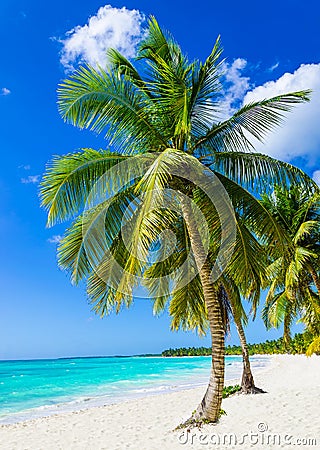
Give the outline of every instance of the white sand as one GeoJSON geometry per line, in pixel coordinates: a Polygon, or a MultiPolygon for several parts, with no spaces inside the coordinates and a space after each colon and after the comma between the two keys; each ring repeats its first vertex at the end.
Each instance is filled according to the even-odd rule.
{"type": "Polygon", "coordinates": [[[224,400],[222,407],[228,412],[217,425],[204,425],[202,430],[180,431],[172,432],[173,428],[187,418],[196,407],[205,390],[201,388],[137,399],[118,404],[48,417],[12,425],[1,425],[0,430],[0,449],[65,450],[81,449],[90,450],[122,450],[127,449],[142,450],[209,449],[220,450],[253,448],[257,450],[266,450],[278,448],[293,449],[320,449],[320,420],[319,416],[320,384],[320,356],[273,356],[271,366],[266,370],[256,374],[256,384],[269,392],[265,394],[249,396],[238,395],[224,400]]]}

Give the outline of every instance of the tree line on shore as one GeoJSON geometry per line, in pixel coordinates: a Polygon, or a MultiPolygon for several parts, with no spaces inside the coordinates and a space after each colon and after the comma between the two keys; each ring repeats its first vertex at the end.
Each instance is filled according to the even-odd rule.
{"type": "MultiPolygon", "coordinates": [[[[266,340],[265,342],[259,343],[247,344],[249,353],[250,355],[265,354],[305,354],[313,339],[313,336],[307,332],[294,334],[296,335],[291,338],[289,345],[284,341],[283,336],[275,340],[266,340]]],[[[165,349],[160,356],[166,357],[179,356],[210,356],[212,351],[211,347],[187,347],[165,349]]],[[[227,345],[225,348],[225,355],[242,355],[242,347],[239,345],[227,345]]]]}

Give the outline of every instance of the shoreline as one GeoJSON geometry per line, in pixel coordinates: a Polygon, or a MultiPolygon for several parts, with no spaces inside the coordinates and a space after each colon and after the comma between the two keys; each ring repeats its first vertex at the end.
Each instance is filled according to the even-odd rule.
{"type": "Polygon", "coordinates": [[[134,450],[176,450],[185,448],[198,450],[205,446],[199,435],[206,436],[209,441],[207,447],[222,450],[249,448],[264,450],[283,448],[289,449],[298,448],[297,439],[309,440],[307,444],[300,444],[303,448],[316,449],[320,444],[320,426],[318,414],[318,399],[320,388],[320,356],[306,357],[302,355],[274,355],[268,368],[254,372],[257,386],[267,390],[266,394],[248,395],[235,395],[223,400],[222,408],[228,412],[216,425],[204,425],[201,430],[193,429],[188,434],[186,430],[171,431],[188,418],[201,400],[204,391],[203,387],[188,390],[145,397],[111,405],[97,407],[71,413],[65,413],[15,424],[0,426],[0,434],[1,450],[39,450],[44,448],[48,450],[59,449],[66,450],[95,449],[122,450],[126,448],[134,450]],[[225,435],[229,435],[234,439],[238,439],[237,444],[222,444],[218,442],[225,435]],[[245,437],[259,439],[258,444],[252,441],[242,445],[238,442],[245,437]],[[286,436],[291,436],[292,446],[285,442],[286,436]],[[279,440],[275,443],[268,442],[270,437],[279,440]]]}
{"type": "MultiPolygon", "coordinates": [[[[103,356],[76,356],[68,357],[46,358],[37,358],[15,359],[0,359],[0,363],[24,362],[49,361],[73,360],[74,359],[93,359],[116,358],[164,358],[168,359],[173,358],[184,358],[211,357],[211,355],[181,355],[163,356],[160,354],[151,355],[147,354],[147,355],[142,354],[140,355],[117,355],[109,356],[111,355],[103,356]]],[[[285,355],[277,352],[277,354],[273,353],[268,354],[266,353],[260,353],[262,354],[255,353],[249,356],[252,357],[269,357],[277,355],[285,355]]],[[[242,354],[226,354],[225,357],[242,357],[242,354]]]]}
{"type": "MultiPolygon", "coordinates": [[[[0,432],[2,428],[11,427],[22,425],[24,426],[28,424],[37,422],[38,420],[56,418],[65,415],[69,417],[69,415],[85,413],[89,411],[100,410],[108,407],[112,407],[124,404],[129,404],[146,399],[168,396],[179,393],[186,395],[191,392],[203,392],[207,386],[207,383],[201,383],[198,385],[190,386],[188,389],[183,386],[179,387],[178,385],[174,386],[168,386],[168,390],[161,392],[140,393],[141,395],[124,398],[119,398],[107,404],[99,404],[85,407],[85,403],[80,409],[70,410],[62,410],[59,412],[54,412],[38,417],[6,423],[0,423],[0,432]]],[[[266,373],[272,370],[272,360],[270,363],[263,367],[256,367],[255,372],[257,374],[266,373]]],[[[239,384],[239,378],[235,378],[225,379],[225,386],[231,386],[229,385],[239,384]]],[[[54,406],[64,405],[63,402],[54,406]]]]}
{"type": "MultiPolygon", "coordinates": [[[[66,413],[71,413],[96,408],[113,405],[133,400],[178,392],[188,391],[199,388],[206,388],[209,377],[209,372],[207,377],[202,376],[199,378],[193,375],[189,381],[178,377],[170,382],[167,380],[158,385],[145,385],[126,392],[122,395],[113,395],[111,398],[109,394],[94,395],[84,393],[78,396],[65,401],[55,402],[49,399],[47,404],[32,408],[27,408],[23,410],[9,413],[0,417],[0,427],[6,425],[11,425],[17,423],[22,423],[37,419],[59,415],[66,413]]],[[[232,372],[228,374],[228,368],[226,371],[225,385],[235,384],[239,384],[241,375],[242,367],[237,375],[233,372],[237,371],[238,367],[228,362],[228,358],[237,358],[236,365],[240,364],[243,358],[239,355],[226,355],[226,367],[230,367],[232,372]]],[[[262,359],[260,355],[253,355],[249,358],[253,358],[252,363],[255,371],[260,372],[268,369],[271,364],[271,355],[265,355],[262,359]],[[265,365],[259,366],[259,360],[266,360],[265,365]]],[[[199,358],[199,356],[173,356],[167,358],[199,358]]],[[[206,356],[201,356],[201,358],[206,358],[206,356]]]]}

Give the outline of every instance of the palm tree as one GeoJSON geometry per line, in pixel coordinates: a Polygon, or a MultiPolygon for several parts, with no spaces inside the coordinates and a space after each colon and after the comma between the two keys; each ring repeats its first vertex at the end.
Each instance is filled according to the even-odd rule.
{"type": "MultiPolygon", "coordinates": [[[[242,351],[243,369],[241,380],[241,393],[246,394],[264,393],[264,391],[255,385],[250,363],[249,352],[244,327],[249,321],[242,304],[242,296],[252,303],[255,311],[259,300],[262,280],[267,266],[267,255],[265,255],[265,248],[258,242],[256,234],[250,230],[247,218],[242,207],[243,197],[240,205],[234,197],[233,205],[235,210],[238,231],[235,246],[235,251],[230,261],[230,265],[225,268],[225,271],[216,282],[223,313],[225,332],[229,331],[230,314],[232,315],[238,334],[242,351]],[[234,282],[232,276],[237,279],[238,283],[234,282]]],[[[175,295],[171,298],[154,298],[153,310],[155,315],[161,314],[169,303],[169,313],[172,318],[171,329],[176,330],[180,329],[196,331],[201,336],[205,335],[209,326],[207,311],[200,285],[198,291],[180,291],[179,295],[175,295]]],[[[149,268],[147,274],[156,277],[159,273],[159,262],[149,268]]],[[[213,267],[217,256],[213,249],[213,244],[209,256],[210,263],[213,267]]],[[[249,206],[249,198],[246,205],[249,206]]]]}
{"type": "MultiPolygon", "coordinates": [[[[241,379],[241,393],[246,394],[251,394],[264,393],[265,391],[255,385],[254,379],[251,368],[248,345],[244,329],[244,325],[247,325],[248,321],[248,317],[243,309],[239,289],[230,279],[230,278],[223,283],[226,293],[231,305],[232,313],[237,331],[239,337],[242,355],[243,367],[241,379]]],[[[259,289],[254,295],[256,302],[260,295],[260,286],[259,289]]]]}
{"type": "Polygon", "coordinates": [[[299,170],[269,157],[251,152],[250,136],[262,140],[265,134],[280,124],[284,113],[297,104],[308,100],[308,91],[286,94],[246,105],[226,120],[219,120],[221,49],[219,38],[206,62],[194,61],[190,63],[170,34],[162,31],[155,19],[149,19],[148,35],[139,46],[135,66],[114,49],[109,51],[110,66],[105,69],[88,66],[81,67],[62,83],[58,91],[60,112],[64,120],[82,128],[104,133],[112,151],[86,149],[77,153],[55,158],[48,167],[41,186],[42,205],[48,210],[48,225],[78,216],[66,233],[59,248],[59,264],[71,272],[74,283],[86,278],[89,298],[95,311],[103,316],[115,307],[118,312],[122,305],[131,305],[134,286],[146,276],[148,255],[159,247],[159,236],[165,228],[179,233],[179,228],[184,227],[166,262],[158,265],[158,277],[146,283],[152,298],[162,301],[169,296],[173,302],[176,295],[202,295],[207,312],[212,344],[212,368],[208,388],[194,418],[216,421],[219,417],[224,381],[224,343],[225,323],[218,289],[211,276],[212,268],[207,255],[207,243],[218,242],[234,221],[232,210],[224,195],[221,199],[229,215],[229,223],[222,229],[216,207],[209,204],[205,189],[222,185],[233,201],[242,202],[248,220],[270,244],[280,239],[279,231],[270,215],[246,189],[290,181],[308,182],[308,178],[299,170]],[[201,228],[201,221],[195,212],[195,205],[208,223],[209,241],[205,242],[201,228]],[[180,271],[176,268],[187,258],[188,250],[191,256],[180,271]],[[174,212],[163,200],[173,203],[178,212],[174,212]],[[122,232],[122,219],[126,220],[126,237],[122,232]],[[199,188],[196,180],[203,180],[206,187],[199,188]],[[98,202],[93,199],[92,191],[102,200],[98,202]]]}
{"type": "Polygon", "coordinates": [[[290,244],[285,248],[285,253],[279,252],[276,258],[269,266],[267,272],[269,276],[267,282],[269,289],[266,299],[266,304],[263,311],[263,317],[267,327],[278,326],[282,323],[284,327],[283,336],[284,343],[288,349],[290,342],[290,331],[292,323],[297,316],[302,316],[302,321],[310,324],[319,321],[320,313],[319,297],[320,293],[319,272],[320,248],[319,191],[307,192],[301,186],[297,185],[287,189],[280,186],[276,186],[271,196],[263,195],[262,202],[283,229],[289,236],[290,244]],[[318,318],[315,322],[314,313],[318,318]]]}

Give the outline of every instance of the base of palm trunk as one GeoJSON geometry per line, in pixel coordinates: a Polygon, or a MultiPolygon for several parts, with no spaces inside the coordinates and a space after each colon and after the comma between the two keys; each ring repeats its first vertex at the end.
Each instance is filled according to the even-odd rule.
{"type": "Polygon", "coordinates": [[[213,424],[217,423],[222,415],[227,413],[219,407],[218,411],[213,412],[211,408],[207,406],[206,400],[207,392],[202,401],[199,405],[197,409],[192,413],[191,417],[181,424],[175,428],[177,429],[184,428],[192,428],[196,427],[201,428],[202,425],[210,423],[213,424]]]}
{"type": "Polygon", "coordinates": [[[211,420],[207,418],[206,417],[202,410],[198,408],[192,415],[191,417],[184,422],[177,426],[176,429],[187,428],[201,428],[202,425],[211,423],[212,424],[217,424],[219,420],[222,415],[226,414],[227,413],[223,410],[221,408],[216,419],[215,420],[211,420]]]}
{"type": "Polygon", "coordinates": [[[238,392],[241,394],[258,394],[265,393],[267,392],[255,386],[253,377],[251,371],[252,370],[247,370],[245,369],[243,373],[241,384],[241,390],[238,392]]]}

